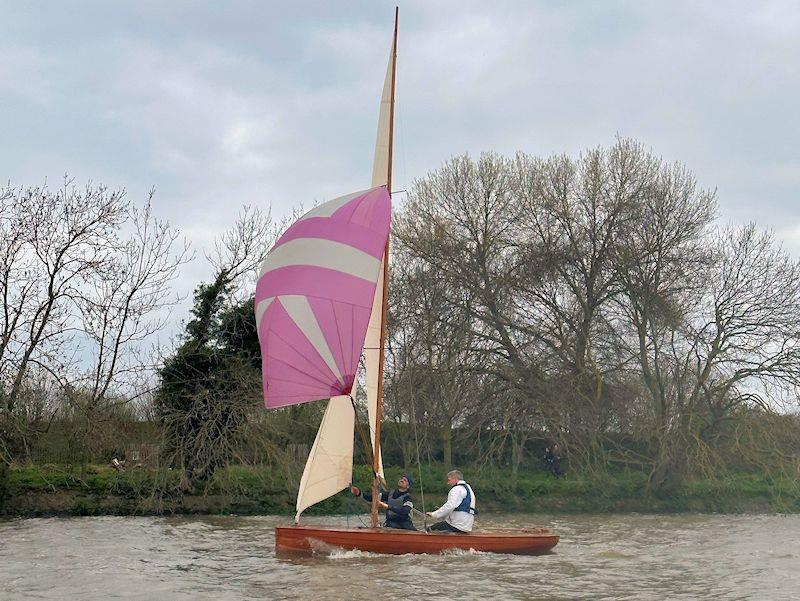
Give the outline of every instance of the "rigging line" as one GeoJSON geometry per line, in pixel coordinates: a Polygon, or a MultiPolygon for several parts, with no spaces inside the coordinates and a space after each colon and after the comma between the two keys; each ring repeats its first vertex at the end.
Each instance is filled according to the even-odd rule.
{"type": "Polygon", "coordinates": [[[412,408],[412,417],[415,439],[419,483],[420,495],[422,506],[423,525],[425,530],[427,530],[427,514],[425,511],[425,503],[423,481],[421,469],[420,449],[417,428],[416,411],[415,407],[413,390],[411,390],[410,396],[412,408]]]}
{"type": "MultiPolygon", "coordinates": [[[[383,478],[380,478],[373,467],[373,477],[378,478],[379,489],[390,490],[385,480],[385,472],[383,478]]],[[[372,437],[376,436],[376,428],[374,428],[369,417],[369,409],[368,414],[366,427],[372,437]]],[[[369,465],[373,466],[374,451],[372,447],[372,442],[370,439],[370,454],[368,455],[369,461],[369,465]]],[[[366,371],[365,357],[362,356],[359,363],[359,367],[363,365],[366,371]]],[[[382,457],[381,455],[381,463],[380,467],[383,468],[382,457]]],[[[367,387],[365,383],[364,388],[366,392],[367,387]]],[[[371,350],[379,350],[381,349],[375,348],[371,350]]],[[[366,350],[369,347],[365,347],[366,350]]]]}
{"type": "MultiPolygon", "coordinates": [[[[364,450],[367,460],[367,464],[372,467],[373,463],[373,454],[371,442],[369,439],[366,431],[358,418],[358,413],[355,400],[351,393],[347,396],[350,398],[353,408],[355,416],[354,423],[361,439],[362,446],[364,450]]],[[[372,469],[374,478],[377,478],[377,474],[372,469]]]]}

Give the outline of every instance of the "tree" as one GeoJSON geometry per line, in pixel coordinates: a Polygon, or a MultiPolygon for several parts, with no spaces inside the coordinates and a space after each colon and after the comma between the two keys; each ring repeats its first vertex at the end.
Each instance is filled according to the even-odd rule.
{"type": "Polygon", "coordinates": [[[563,156],[544,161],[519,154],[514,162],[487,153],[475,161],[459,156],[415,184],[396,228],[401,243],[436,272],[450,293],[449,312],[464,311],[474,339],[473,349],[486,357],[483,371],[515,392],[505,397],[514,400],[516,415],[527,420],[528,427],[543,419],[553,436],[562,436],[586,463],[592,459],[607,411],[603,386],[616,364],[602,362],[613,355],[605,349],[613,333],[603,312],[621,288],[614,269],[615,249],[635,218],[643,186],[652,172],[652,159],[633,143],[619,141],[610,151],[591,151],[576,161],[563,156]],[[521,409],[518,399],[525,399],[529,410],[521,409]]]}
{"type": "Polygon", "coordinates": [[[153,362],[142,356],[143,344],[164,325],[164,311],[172,302],[169,285],[186,258],[187,246],[177,249],[177,234],[169,225],[153,216],[149,201],[142,210],[126,202],[124,190],[111,191],[105,187],[88,185],[80,190],[66,177],[62,188],[53,192],[46,186],[23,189],[6,189],[0,196],[0,295],[4,301],[0,324],[0,427],[9,447],[19,450],[27,445],[26,437],[47,427],[60,407],[32,392],[56,383],[70,408],[84,416],[85,436],[90,437],[103,427],[95,427],[94,411],[102,405],[130,402],[137,382],[153,372],[153,362]],[[130,226],[130,236],[123,231],[130,226]]]}
{"type": "Polygon", "coordinates": [[[29,366],[33,363],[57,375],[67,366],[62,348],[76,330],[70,306],[81,297],[81,290],[105,265],[114,243],[114,232],[124,219],[126,205],[121,191],[111,192],[102,186],[96,187],[88,186],[82,191],[75,188],[70,180],[65,180],[63,188],[57,192],[51,192],[45,187],[14,191],[11,215],[5,219],[10,234],[3,252],[5,268],[2,282],[4,299],[13,299],[11,306],[6,308],[4,319],[5,343],[3,361],[9,375],[4,406],[9,413],[13,412],[29,366]]]}
{"type": "MultiPolygon", "coordinates": [[[[399,278],[409,306],[421,308],[421,319],[406,309],[398,318],[395,355],[403,359],[396,367],[406,383],[415,371],[429,389],[443,357],[456,357],[462,367],[446,377],[451,384],[477,368],[487,386],[498,392],[490,410],[461,418],[482,425],[473,431],[507,429],[512,439],[512,464],[516,462],[532,428],[562,443],[576,467],[606,469],[609,441],[627,433],[650,442],[649,456],[635,458],[652,465],[651,484],[654,490],[671,481],[680,482],[690,469],[690,456],[700,454],[742,406],[769,408],[768,394],[781,389],[787,394],[797,380],[797,266],[769,237],[752,227],[716,232],[713,228],[716,207],[714,192],[701,189],[686,167],[667,164],[631,140],[618,140],[610,148],[591,150],[576,159],[564,156],[541,159],[519,153],[513,161],[493,154],[457,157],[415,183],[395,226],[401,263],[408,271],[399,278]],[[421,354],[427,332],[436,340],[436,353],[421,354]],[[460,337],[443,334],[455,323],[460,337]],[[435,308],[423,299],[437,298],[435,308]]],[[[425,398],[424,388],[416,388],[417,398],[425,398]]]]}
{"type": "Polygon", "coordinates": [[[651,292],[646,303],[641,292],[630,295],[638,305],[635,323],[640,341],[638,355],[643,375],[655,407],[655,434],[656,448],[651,483],[654,490],[679,484],[686,475],[690,453],[713,438],[723,424],[743,406],[758,406],[768,411],[774,408],[761,391],[771,392],[781,387],[793,390],[800,381],[800,352],[796,317],[800,308],[800,266],[775,244],[769,234],[759,232],[751,225],[724,230],[708,238],[714,251],[694,286],[681,288],[680,295],[669,295],[665,289],[660,296],[651,292]],[[670,311],[658,310],[659,307],[676,307],[670,311]]]}
{"type": "MultiPolygon", "coordinates": [[[[452,437],[453,428],[474,408],[481,394],[481,356],[474,351],[473,335],[466,312],[454,310],[447,298],[451,291],[443,281],[437,281],[437,274],[411,256],[401,247],[397,253],[392,272],[390,325],[392,333],[389,367],[390,381],[386,414],[394,416],[397,422],[413,419],[424,424],[426,440],[430,429],[441,441],[443,462],[453,466],[452,437]]],[[[413,456],[409,449],[404,449],[405,457],[413,456]]]]}
{"type": "Polygon", "coordinates": [[[227,463],[236,453],[237,445],[248,424],[248,416],[257,405],[260,389],[260,372],[253,369],[254,356],[245,356],[226,345],[234,341],[234,334],[225,328],[237,311],[233,311],[238,284],[250,276],[263,259],[277,234],[270,216],[246,207],[232,229],[224,234],[215,246],[215,252],[209,259],[217,272],[211,284],[201,284],[195,291],[192,318],[187,324],[183,343],[172,357],[168,358],[160,372],[161,384],[155,401],[159,417],[164,427],[165,451],[182,470],[182,489],[191,491],[194,482],[207,482],[217,468],[227,463]]]}

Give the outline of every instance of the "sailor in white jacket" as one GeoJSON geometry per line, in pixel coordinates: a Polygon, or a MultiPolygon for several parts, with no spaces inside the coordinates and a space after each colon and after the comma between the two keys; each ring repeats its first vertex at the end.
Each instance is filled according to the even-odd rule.
{"type": "Polygon", "coordinates": [[[451,487],[448,496],[447,502],[437,510],[427,514],[435,519],[444,520],[436,523],[428,528],[429,531],[439,531],[461,533],[468,533],[473,529],[474,517],[476,510],[476,497],[469,484],[465,482],[460,471],[454,470],[447,474],[447,480],[451,487]]]}

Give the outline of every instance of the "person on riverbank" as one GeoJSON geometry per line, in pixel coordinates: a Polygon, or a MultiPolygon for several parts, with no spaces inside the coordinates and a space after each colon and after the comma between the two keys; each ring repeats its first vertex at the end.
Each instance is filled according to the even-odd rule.
{"type": "Polygon", "coordinates": [[[451,486],[446,503],[434,512],[428,512],[429,516],[435,519],[442,520],[429,527],[427,531],[434,532],[438,531],[442,532],[467,533],[472,531],[474,524],[474,517],[477,512],[475,495],[470,485],[464,481],[462,473],[456,469],[447,473],[447,482],[451,486]]]}
{"type": "Polygon", "coordinates": [[[565,474],[561,466],[561,459],[559,445],[555,443],[550,447],[545,448],[544,458],[548,471],[557,478],[562,476],[565,474]]]}
{"type": "MultiPolygon", "coordinates": [[[[386,510],[386,520],[383,526],[387,528],[410,530],[416,530],[410,516],[413,506],[413,501],[410,491],[413,481],[411,475],[404,475],[398,480],[397,489],[381,492],[378,506],[386,510]]],[[[361,492],[358,487],[352,486],[350,490],[353,495],[362,497],[367,502],[372,502],[372,494],[367,492],[361,492]]]]}

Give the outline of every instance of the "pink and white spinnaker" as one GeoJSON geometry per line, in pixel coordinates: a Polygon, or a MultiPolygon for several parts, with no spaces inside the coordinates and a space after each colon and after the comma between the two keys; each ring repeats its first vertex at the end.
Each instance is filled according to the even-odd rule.
{"type": "Polygon", "coordinates": [[[262,357],[262,374],[265,406],[271,408],[301,403],[351,393],[362,351],[390,227],[391,201],[385,185],[330,200],[311,210],[288,228],[272,249],[262,264],[255,295],[255,312],[262,357]]]}

